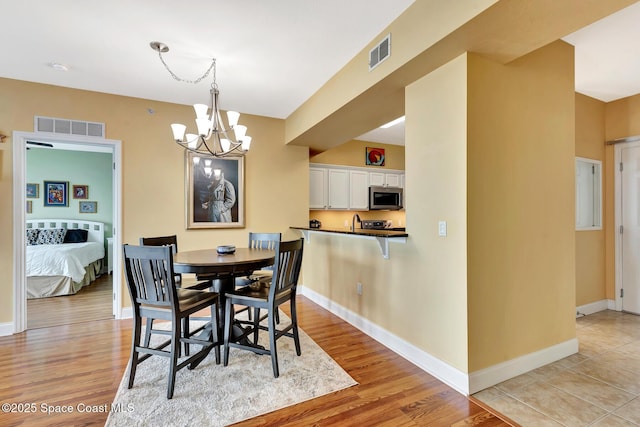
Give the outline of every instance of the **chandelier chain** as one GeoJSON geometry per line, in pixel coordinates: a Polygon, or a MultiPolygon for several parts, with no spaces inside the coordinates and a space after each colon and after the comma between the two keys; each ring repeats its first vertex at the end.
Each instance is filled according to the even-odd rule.
{"type": "Polygon", "coordinates": [[[216,63],[216,59],[214,58],[212,59],[212,63],[204,74],[198,78],[194,80],[183,79],[178,76],[172,71],[164,60],[162,56],[162,52],[159,51],[158,54],[161,61],[165,68],[176,81],[188,83],[192,84],[196,84],[200,82],[207,77],[208,77],[213,69],[213,80],[212,87],[217,87],[216,80],[216,71],[215,67],[216,63]]]}

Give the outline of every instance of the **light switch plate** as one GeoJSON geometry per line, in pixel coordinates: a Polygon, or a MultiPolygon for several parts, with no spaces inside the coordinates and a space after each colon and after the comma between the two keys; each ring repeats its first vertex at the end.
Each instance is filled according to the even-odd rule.
{"type": "Polygon", "coordinates": [[[438,235],[442,237],[448,236],[447,235],[447,222],[445,221],[439,221],[438,224],[438,235]]]}

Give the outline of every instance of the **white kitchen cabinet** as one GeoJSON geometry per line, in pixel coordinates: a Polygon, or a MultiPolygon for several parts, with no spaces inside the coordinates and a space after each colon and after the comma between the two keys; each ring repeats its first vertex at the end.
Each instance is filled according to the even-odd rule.
{"type": "Polygon", "coordinates": [[[353,210],[368,210],[368,198],[369,172],[358,170],[350,170],[349,173],[350,181],[349,185],[350,189],[349,208],[353,210]]]}
{"type": "Polygon", "coordinates": [[[385,173],[385,185],[389,187],[401,187],[401,174],[397,173],[385,173]]]}
{"type": "Polygon", "coordinates": [[[385,174],[382,172],[369,172],[369,185],[374,186],[384,186],[385,184],[385,174]]]}
{"type": "Polygon", "coordinates": [[[374,171],[370,168],[323,164],[311,164],[309,170],[309,208],[313,210],[322,210],[326,209],[339,210],[368,210],[369,186],[384,186],[403,187],[404,175],[401,170],[374,171]]]}
{"type": "Polygon", "coordinates": [[[402,187],[402,174],[394,172],[369,172],[369,185],[374,186],[402,187]]]}
{"type": "Polygon", "coordinates": [[[345,169],[328,169],[328,209],[349,209],[349,171],[345,169]]]}
{"type": "Polygon", "coordinates": [[[311,167],[309,174],[309,193],[310,197],[309,204],[309,209],[327,209],[328,205],[328,195],[327,174],[328,170],[325,168],[315,168],[311,167]]]}

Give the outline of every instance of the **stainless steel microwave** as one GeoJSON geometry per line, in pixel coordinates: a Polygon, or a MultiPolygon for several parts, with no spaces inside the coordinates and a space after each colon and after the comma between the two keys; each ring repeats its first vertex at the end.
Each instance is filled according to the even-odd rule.
{"type": "Polygon", "coordinates": [[[375,186],[369,186],[369,210],[398,210],[403,208],[403,189],[399,187],[375,186]]]}

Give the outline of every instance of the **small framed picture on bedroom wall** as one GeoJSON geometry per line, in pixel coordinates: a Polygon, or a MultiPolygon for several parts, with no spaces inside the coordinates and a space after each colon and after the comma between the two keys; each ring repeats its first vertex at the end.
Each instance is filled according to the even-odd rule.
{"type": "Polygon", "coordinates": [[[79,212],[82,213],[97,213],[97,202],[95,201],[82,201],[80,202],[79,203],[79,212]]]}
{"type": "Polygon", "coordinates": [[[64,181],[44,181],[44,207],[55,206],[68,207],[68,182],[64,181]]]}
{"type": "Polygon", "coordinates": [[[73,199],[88,199],[88,185],[73,185],[72,188],[73,199]]]}

